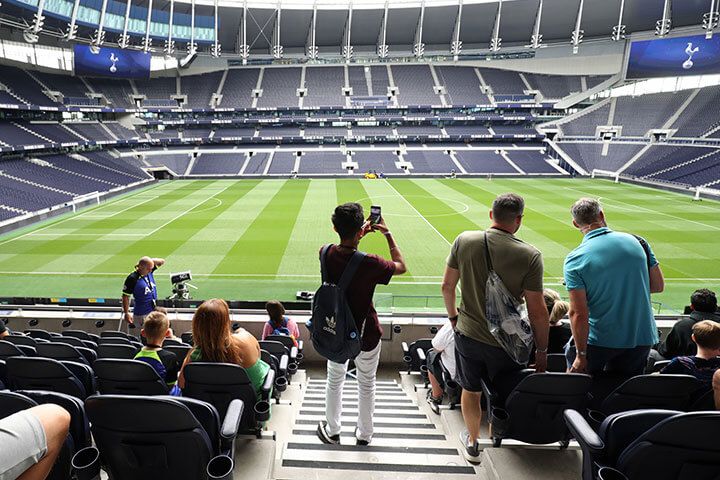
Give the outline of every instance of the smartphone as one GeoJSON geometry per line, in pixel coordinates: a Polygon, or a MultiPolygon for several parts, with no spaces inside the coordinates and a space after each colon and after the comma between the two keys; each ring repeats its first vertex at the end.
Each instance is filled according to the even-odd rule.
{"type": "Polygon", "coordinates": [[[381,207],[379,206],[371,206],[370,213],[370,218],[369,218],[371,225],[374,225],[380,222],[381,216],[381,207]]]}

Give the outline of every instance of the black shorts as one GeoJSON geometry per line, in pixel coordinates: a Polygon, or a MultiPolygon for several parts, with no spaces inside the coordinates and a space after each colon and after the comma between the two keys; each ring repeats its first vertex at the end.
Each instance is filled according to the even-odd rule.
{"type": "Polygon", "coordinates": [[[441,352],[431,349],[427,354],[427,367],[429,372],[435,377],[441,388],[445,388],[444,373],[444,369],[442,363],[441,356],[441,352]]]}
{"type": "Polygon", "coordinates": [[[482,379],[492,384],[497,376],[502,373],[519,371],[526,367],[515,362],[503,349],[475,340],[455,331],[455,354],[457,366],[457,381],[463,389],[472,392],[482,392],[482,379]]]}

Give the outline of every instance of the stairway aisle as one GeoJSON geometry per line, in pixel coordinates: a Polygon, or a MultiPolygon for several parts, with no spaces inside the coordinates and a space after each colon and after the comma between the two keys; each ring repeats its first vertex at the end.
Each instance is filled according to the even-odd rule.
{"type": "Polygon", "coordinates": [[[325,379],[309,379],[291,436],[283,451],[281,460],[277,462],[273,478],[280,480],[310,479],[337,480],[383,480],[412,478],[421,480],[438,479],[462,479],[477,478],[475,468],[464,460],[457,447],[457,443],[447,438],[395,381],[378,381],[376,392],[375,433],[370,446],[355,446],[354,433],[356,424],[358,395],[356,380],[346,380],[343,395],[343,407],[341,445],[324,445],[315,434],[318,422],[324,420],[325,392],[325,379]]]}

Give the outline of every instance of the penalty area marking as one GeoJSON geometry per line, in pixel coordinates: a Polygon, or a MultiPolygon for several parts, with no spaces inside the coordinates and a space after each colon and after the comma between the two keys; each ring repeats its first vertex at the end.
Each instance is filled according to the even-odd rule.
{"type": "MultiPolygon", "coordinates": [[[[442,197],[437,197],[429,195],[407,195],[407,197],[425,198],[442,201],[446,203],[452,203],[462,205],[462,210],[457,210],[453,213],[425,215],[424,218],[444,217],[458,215],[468,212],[471,208],[466,204],[458,200],[450,199],[442,197]]],[[[395,199],[397,195],[378,195],[371,197],[364,197],[354,201],[355,203],[359,203],[365,200],[372,200],[382,198],[391,198],[395,199]]],[[[394,217],[414,217],[417,215],[411,214],[407,214],[389,213],[383,212],[383,216],[394,217]]]]}

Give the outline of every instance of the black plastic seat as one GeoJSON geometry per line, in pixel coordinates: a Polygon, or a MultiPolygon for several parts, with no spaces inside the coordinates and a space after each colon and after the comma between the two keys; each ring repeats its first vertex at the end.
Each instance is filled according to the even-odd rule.
{"type": "Polygon", "coordinates": [[[70,361],[84,363],[88,365],[92,365],[96,358],[96,353],[88,348],[82,347],[75,347],[71,345],[63,343],[52,343],[38,344],[37,351],[38,356],[63,361],[70,361]]]}
{"type": "MultiPolygon", "coordinates": [[[[162,345],[163,347],[164,348],[168,346],[179,346],[186,345],[180,340],[178,340],[174,338],[165,338],[162,345]]],[[[190,347],[189,344],[188,347],[190,347]]]]}
{"type": "Polygon", "coordinates": [[[38,390],[18,390],[17,393],[27,396],[38,404],[55,404],[60,406],[70,413],[71,419],[69,433],[72,438],[75,451],[92,445],[91,433],[88,419],[85,413],[84,402],[80,399],[76,397],[57,392],[38,390]]]}
{"type": "Polygon", "coordinates": [[[178,360],[179,366],[181,366],[188,354],[193,348],[189,345],[184,344],[178,345],[167,345],[163,342],[163,349],[171,352],[175,354],[178,360]]]}
{"type": "Polygon", "coordinates": [[[3,340],[7,341],[15,345],[23,345],[32,347],[36,348],[39,342],[35,338],[23,335],[9,335],[4,337],[3,336],[3,340]]]}
{"type": "Polygon", "coordinates": [[[117,344],[132,345],[131,340],[126,337],[117,337],[112,336],[108,337],[101,337],[98,345],[117,344]]]}
{"type": "Polygon", "coordinates": [[[52,333],[42,329],[29,329],[24,332],[26,335],[36,339],[43,339],[49,341],[53,337],[52,333]]]}
{"type": "Polygon", "coordinates": [[[122,338],[130,340],[131,336],[124,332],[119,331],[105,330],[107,331],[102,331],[100,334],[100,338],[122,338]]]}
{"type": "Polygon", "coordinates": [[[281,364],[277,359],[268,352],[264,350],[261,350],[261,360],[268,364],[274,372],[275,382],[272,396],[276,399],[276,403],[280,402],[281,395],[286,389],[289,382],[287,375],[287,356],[282,356],[283,360],[281,364]]]}
{"type": "Polygon", "coordinates": [[[22,345],[15,345],[9,342],[4,340],[0,340],[0,359],[5,360],[10,357],[19,356],[26,356],[25,352],[21,349],[22,345]]]}
{"type": "Polygon", "coordinates": [[[129,359],[133,359],[139,350],[137,347],[127,344],[98,344],[97,359],[110,358],[129,359]]]}
{"type": "Polygon", "coordinates": [[[193,341],[192,332],[185,332],[181,334],[181,339],[183,343],[193,346],[194,345],[193,341]]]}
{"type": "Polygon", "coordinates": [[[134,395],[167,395],[170,389],[158,374],[148,363],[137,360],[119,359],[99,359],[94,363],[93,368],[97,378],[98,390],[101,394],[134,395]]]}
{"type": "Polygon", "coordinates": [[[184,371],[185,385],[183,389],[183,396],[194,398],[210,403],[217,409],[221,416],[224,416],[232,400],[241,399],[246,407],[240,425],[240,431],[248,433],[253,433],[259,437],[262,430],[262,424],[269,419],[270,411],[270,402],[275,378],[273,370],[269,369],[260,392],[259,398],[245,370],[238,365],[223,363],[191,362],[185,366],[184,371]]]}
{"type": "Polygon", "coordinates": [[[691,404],[693,396],[698,388],[698,382],[694,377],[687,375],[640,375],[628,379],[607,396],[603,401],[600,407],[600,412],[605,415],[631,410],[648,409],[687,410],[691,404]]]}
{"type": "Polygon", "coordinates": [[[287,376],[289,382],[294,374],[295,374],[299,366],[299,363],[297,357],[298,352],[296,347],[288,348],[283,343],[276,341],[264,340],[259,342],[260,349],[266,351],[272,355],[277,361],[279,365],[285,355],[288,359],[287,376]]]}
{"type": "Polygon", "coordinates": [[[423,373],[423,378],[427,379],[427,373],[426,362],[427,352],[432,349],[432,339],[428,338],[416,340],[409,345],[405,342],[402,342],[403,356],[403,360],[406,364],[408,373],[413,372],[419,372],[423,373]]]}
{"type": "Polygon", "coordinates": [[[236,400],[230,405],[226,417],[221,417],[213,406],[193,399],[162,396],[149,397],[116,395],[99,395],[86,399],[86,408],[99,454],[99,461],[89,466],[83,474],[89,479],[99,472],[99,464],[103,465],[110,478],[118,480],[131,479],[143,480],[172,479],[202,479],[215,478],[230,480],[232,476],[234,451],[233,447],[243,409],[243,403],[236,400]],[[132,412],[132,415],[118,415],[118,412],[132,412]]]}
{"type": "Polygon", "coordinates": [[[547,354],[547,372],[563,373],[567,371],[567,365],[566,358],[564,354],[547,354]]]}
{"type": "Polygon", "coordinates": [[[83,399],[94,392],[94,379],[91,368],[86,365],[74,362],[61,362],[53,359],[34,357],[11,357],[6,360],[8,382],[14,390],[45,390],[62,393],[83,399]]]}
{"type": "Polygon", "coordinates": [[[76,338],[82,340],[93,341],[93,339],[89,333],[81,330],[65,330],[62,332],[62,336],[67,337],[76,338]]]}
{"type": "Polygon", "coordinates": [[[0,360],[0,390],[8,389],[7,373],[7,369],[6,365],[5,360],[0,360]]]}
{"type": "Polygon", "coordinates": [[[605,419],[597,434],[577,410],[565,411],[566,422],[580,445],[583,453],[583,480],[594,480],[600,478],[628,479],[679,480],[714,479],[720,475],[720,444],[708,440],[715,437],[720,426],[720,412],[713,411],[685,413],[669,410],[636,410],[614,414],[605,419]]]}
{"type": "Polygon", "coordinates": [[[80,339],[72,337],[61,336],[59,337],[52,337],[49,341],[49,343],[63,343],[77,347],[85,347],[85,344],[80,339]]]}
{"type": "Polygon", "coordinates": [[[276,335],[272,334],[267,336],[264,340],[267,341],[277,341],[281,343],[290,350],[294,347],[298,348],[297,349],[299,359],[302,359],[302,354],[304,346],[304,342],[302,340],[294,339],[287,335],[276,335]],[[298,343],[295,346],[295,340],[298,343]]]}
{"type": "Polygon", "coordinates": [[[491,427],[491,438],[495,447],[499,447],[504,438],[510,438],[533,444],[545,444],[559,442],[562,447],[567,447],[571,436],[563,417],[564,410],[571,409],[583,411],[587,408],[592,379],[589,375],[570,373],[536,373],[527,370],[520,372],[516,372],[497,379],[493,387],[483,381],[483,391],[489,402],[489,420],[491,427]],[[502,383],[511,384],[517,382],[505,397],[500,397],[497,386],[501,392],[505,388],[502,383]]]}

